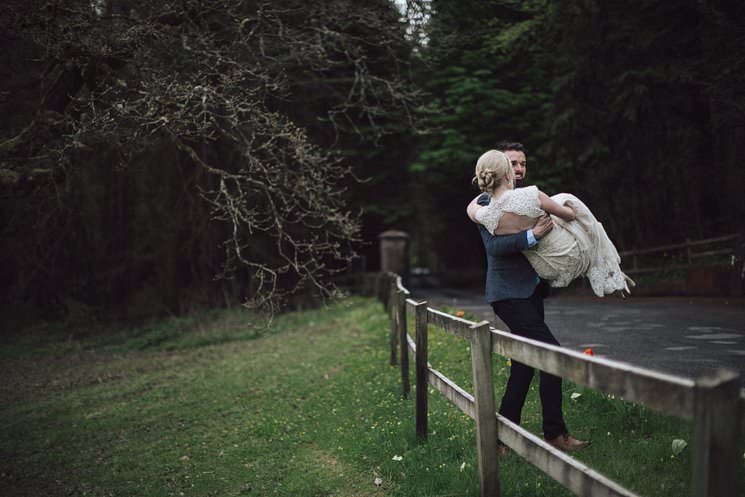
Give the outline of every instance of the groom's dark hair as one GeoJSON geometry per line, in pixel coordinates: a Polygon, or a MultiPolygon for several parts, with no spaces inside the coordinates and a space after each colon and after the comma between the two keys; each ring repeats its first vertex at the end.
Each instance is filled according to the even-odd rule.
{"type": "Polygon", "coordinates": [[[516,142],[510,142],[506,141],[501,143],[497,146],[497,150],[504,152],[509,151],[516,151],[525,153],[525,148],[522,143],[516,142]]]}

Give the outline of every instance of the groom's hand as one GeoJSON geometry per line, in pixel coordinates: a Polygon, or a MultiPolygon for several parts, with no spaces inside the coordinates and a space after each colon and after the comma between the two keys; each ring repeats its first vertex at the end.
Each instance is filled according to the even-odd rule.
{"type": "Polygon", "coordinates": [[[533,234],[537,241],[540,239],[553,229],[553,222],[551,217],[549,214],[545,214],[537,219],[538,220],[533,228],[533,234]]]}

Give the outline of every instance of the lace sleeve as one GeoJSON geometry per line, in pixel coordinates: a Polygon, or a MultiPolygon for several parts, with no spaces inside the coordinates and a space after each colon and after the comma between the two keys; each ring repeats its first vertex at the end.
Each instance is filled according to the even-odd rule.
{"type": "Polygon", "coordinates": [[[497,207],[497,203],[492,200],[488,206],[481,207],[476,211],[475,216],[476,220],[486,228],[493,235],[497,227],[503,211],[497,207]]]}
{"type": "Polygon", "coordinates": [[[540,207],[540,201],[538,197],[538,188],[535,186],[524,187],[512,190],[510,195],[505,195],[504,201],[501,206],[502,210],[516,214],[535,218],[539,217],[545,213],[540,207]]]}

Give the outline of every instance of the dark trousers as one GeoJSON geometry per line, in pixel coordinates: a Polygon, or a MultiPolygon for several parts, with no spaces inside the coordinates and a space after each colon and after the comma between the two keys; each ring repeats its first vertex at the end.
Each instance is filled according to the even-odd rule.
{"type": "MultiPolygon", "coordinates": [[[[546,291],[539,285],[533,295],[526,299],[508,299],[492,303],[493,311],[509,328],[512,334],[559,346],[558,341],[544,322],[544,313],[543,298],[546,291]]],[[[551,439],[563,434],[567,433],[562,411],[562,382],[561,378],[541,371],[539,390],[542,407],[543,427],[544,438],[551,439]]],[[[510,375],[500,406],[499,413],[519,425],[522,411],[534,372],[533,368],[512,359],[510,375]]]]}

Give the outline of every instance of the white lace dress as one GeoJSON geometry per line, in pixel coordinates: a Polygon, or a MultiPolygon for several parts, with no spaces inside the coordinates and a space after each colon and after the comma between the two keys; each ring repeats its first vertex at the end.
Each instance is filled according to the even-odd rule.
{"type": "MultiPolygon", "coordinates": [[[[584,203],[571,194],[561,193],[550,197],[558,203],[572,207],[577,215],[575,221],[567,222],[553,215],[554,228],[540,240],[538,244],[522,252],[541,278],[548,280],[552,287],[565,287],[576,278],[586,275],[595,294],[600,297],[622,290],[628,293],[629,289],[627,283],[634,284],[620,269],[620,256],[604,229],[584,203]]],[[[507,191],[497,199],[492,199],[489,205],[478,209],[476,213],[476,220],[487,228],[490,233],[494,233],[504,212],[536,218],[546,213],[540,208],[537,187],[531,186],[507,191]]]]}

